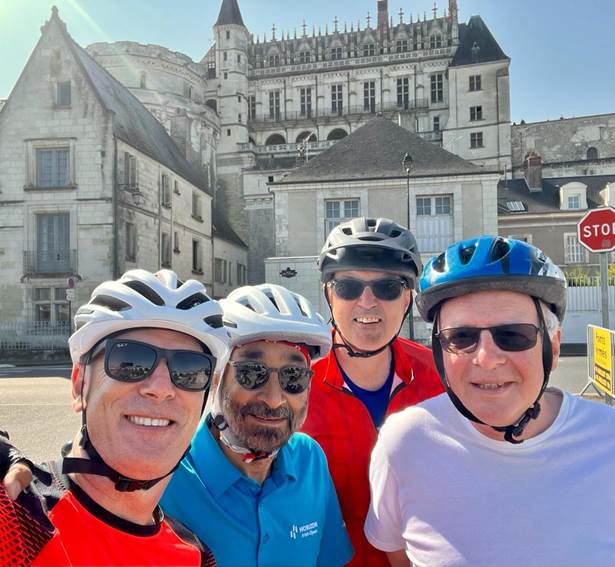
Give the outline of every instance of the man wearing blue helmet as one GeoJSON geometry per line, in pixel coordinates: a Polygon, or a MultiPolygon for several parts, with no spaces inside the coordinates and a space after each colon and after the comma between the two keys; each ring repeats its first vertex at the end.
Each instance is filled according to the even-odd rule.
{"type": "Polygon", "coordinates": [[[526,566],[611,566],[615,558],[615,441],[615,411],[547,386],[550,373],[557,365],[566,300],[566,286],[563,274],[539,249],[523,242],[496,237],[483,237],[456,243],[427,264],[420,280],[417,307],[425,320],[433,323],[432,341],[435,361],[446,393],[395,415],[386,422],[372,456],[370,471],[372,499],[364,533],[374,546],[387,552],[392,565],[434,565],[483,567],[526,566]]]}

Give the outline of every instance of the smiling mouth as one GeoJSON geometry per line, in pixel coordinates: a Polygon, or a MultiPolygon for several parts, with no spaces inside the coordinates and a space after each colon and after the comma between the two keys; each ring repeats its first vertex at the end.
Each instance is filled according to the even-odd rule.
{"type": "Polygon", "coordinates": [[[170,420],[161,418],[152,418],[141,416],[129,415],[125,418],[133,424],[140,426],[159,428],[164,427],[170,426],[174,422],[170,420]]]}
{"type": "Polygon", "coordinates": [[[360,324],[366,325],[370,325],[377,324],[381,322],[381,318],[377,317],[356,317],[352,320],[360,324]]]}
{"type": "Polygon", "coordinates": [[[477,388],[483,391],[499,391],[504,389],[508,387],[511,383],[473,383],[472,385],[477,388]]]}
{"type": "Polygon", "coordinates": [[[285,422],[288,418],[284,417],[264,417],[253,414],[249,414],[250,416],[261,423],[276,424],[285,422]]]}

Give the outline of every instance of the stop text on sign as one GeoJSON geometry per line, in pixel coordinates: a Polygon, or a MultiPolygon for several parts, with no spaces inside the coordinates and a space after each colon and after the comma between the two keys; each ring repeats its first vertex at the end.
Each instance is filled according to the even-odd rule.
{"type": "Polygon", "coordinates": [[[586,226],[581,226],[582,234],[586,238],[603,236],[608,237],[615,233],[615,222],[611,223],[605,223],[586,226]]]}

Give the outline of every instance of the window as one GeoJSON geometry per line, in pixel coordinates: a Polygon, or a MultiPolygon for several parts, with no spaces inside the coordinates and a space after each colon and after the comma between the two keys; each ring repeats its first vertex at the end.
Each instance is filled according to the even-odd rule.
{"type": "Polygon", "coordinates": [[[232,131],[229,127],[226,131],[227,135],[227,137],[230,137],[232,135],[232,131]]]}
{"type": "Polygon", "coordinates": [[[69,107],[71,104],[71,81],[66,81],[62,82],[58,82],[56,85],[56,105],[59,107],[69,107]]]}
{"type": "Polygon", "coordinates": [[[436,252],[444,249],[454,241],[452,195],[438,195],[436,196],[421,196],[416,198],[416,212],[417,216],[416,225],[416,232],[419,249],[423,252],[436,252]]]}
{"type": "Polygon", "coordinates": [[[360,204],[359,199],[345,199],[343,200],[329,200],[325,201],[325,234],[328,235],[331,230],[341,222],[358,217],[360,213],[360,204]]]}
{"type": "Polygon", "coordinates": [[[223,53],[223,60],[225,63],[228,59],[228,56],[226,51],[224,52],[223,53]]]}
{"type": "Polygon", "coordinates": [[[241,54],[238,54],[237,57],[237,63],[241,63],[241,54]]]}
{"type": "Polygon", "coordinates": [[[223,79],[226,80],[228,79],[228,72],[224,72],[223,75],[223,79]]]}
{"type": "Polygon", "coordinates": [[[166,207],[171,207],[171,192],[169,180],[169,176],[163,173],[161,176],[161,204],[166,207]]]}
{"type": "Polygon", "coordinates": [[[482,110],[482,106],[473,106],[471,107],[470,108],[470,121],[478,121],[483,119],[482,110]]]}
{"type": "Polygon", "coordinates": [[[227,261],[223,259],[219,258],[215,258],[214,262],[215,282],[224,284],[227,280],[227,261]]]}
{"type": "Polygon", "coordinates": [[[587,149],[586,155],[586,159],[589,160],[598,160],[599,156],[597,148],[593,147],[591,147],[587,149]]]}
{"type": "Polygon", "coordinates": [[[568,195],[567,200],[567,209],[570,209],[577,210],[581,208],[581,198],[580,194],[576,193],[578,194],[572,194],[568,195]]]}
{"type": "Polygon", "coordinates": [[[241,286],[246,284],[247,276],[247,269],[245,265],[238,263],[237,264],[237,286],[241,286]]]}
{"type": "Polygon", "coordinates": [[[180,195],[181,194],[179,189],[179,185],[177,180],[174,180],[174,193],[178,195],[180,195]]]}
{"type": "Polygon", "coordinates": [[[145,72],[141,72],[140,75],[140,88],[145,89],[146,87],[146,74],[145,72]]]}
{"type": "Polygon", "coordinates": [[[439,48],[443,47],[442,46],[442,36],[439,34],[433,34],[435,35],[430,36],[430,49],[439,48]]]}
{"type": "Polygon", "coordinates": [[[184,97],[188,98],[192,98],[192,87],[189,83],[185,82],[184,81],[183,87],[183,91],[184,97]]]}
{"type": "Polygon", "coordinates": [[[331,59],[334,60],[339,60],[343,58],[343,52],[342,47],[333,47],[331,50],[331,59]]]}
{"type": "Polygon", "coordinates": [[[470,134],[470,148],[473,149],[482,148],[483,146],[483,132],[474,132],[470,134]]]}
{"type": "Polygon", "coordinates": [[[201,196],[195,191],[193,191],[192,196],[192,217],[202,222],[201,196]]]}
{"type": "Polygon", "coordinates": [[[368,81],[364,83],[364,110],[374,113],[376,112],[376,102],[375,85],[375,81],[368,81]]]}
{"type": "Polygon", "coordinates": [[[231,35],[229,30],[227,30],[226,33],[226,40],[230,40],[231,35]]]}
{"type": "Polygon", "coordinates": [[[440,130],[440,117],[438,116],[434,116],[433,119],[433,131],[435,132],[439,132],[440,130]]]}
{"type": "Polygon", "coordinates": [[[36,148],[36,186],[41,187],[65,187],[69,185],[70,177],[69,167],[70,165],[70,151],[69,147],[59,147],[57,148],[36,148]]]}
{"type": "Polygon", "coordinates": [[[207,78],[210,79],[215,79],[216,77],[216,66],[215,62],[208,62],[207,67],[207,78]]]}
{"type": "Polygon", "coordinates": [[[171,267],[171,238],[169,233],[163,232],[161,236],[161,265],[164,267],[171,267]]]}
{"type": "Polygon", "coordinates": [[[343,113],[343,87],[341,84],[331,85],[331,105],[332,113],[340,115],[343,113]]]}
{"type": "Polygon", "coordinates": [[[256,98],[253,94],[248,97],[248,121],[253,120],[256,118],[256,98]]]}
{"type": "Polygon", "coordinates": [[[444,99],[443,94],[443,76],[442,72],[437,74],[431,75],[430,79],[431,87],[431,102],[434,103],[443,102],[444,99]]]}
{"type": "Polygon", "coordinates": [[[280,91],[277,90],[269,92],[269,115],[270,119],[276,120],[280,120],[280,91]]]}
{"type": "Polygon", "coordinates": [[[402,40],[397,40],[396,45],[396,52],[407,52],[408,50],[408,42],[407,38],[402,40]]]}
{"type": "Polygon", "coordinates": [[[401,108],[408,109],[409,107],[409,79],[406,77],[402,78],[397,78],[397,106],[401,108]]]}
{"type": "Polygon", "coordinates": [[[136,157],[132,155],[128,152],[124,152],[124,187],[126,190],[135,191],[138,189],[137,182],[137,166],[136,157]]]}
{"type": "Polygon", "coordinates": [[[300,88],[300,113],[302,117],[306,117],[310,118],[312,114],[312,89],[309,87],[305,88],[300,88]]]}
{"type": "Polygon", "coordinates": [[[33,289],[33,294],[34,316],[35,321],[56,324],[63,324],[68,326],[70,321],[69,305],[66,299],[66,291],[64,287],[38,287],[33,289]]]}
{"type": "Polygon", "coordinates": [[[238,113],[238,123],[242,123],[242,113],[238,113]]]}
{"type": "Polygon", "coordinates": [[[574,264],[585,263],[587,260],[587,256],[585,250],[578,240],[576,233],[564,233],[565,263],[568,264],[574,264]]]}
{"type": "Polygon", "coordinates": [[[363,45],[363,50],[362,48],[363,53],[363,57],[372,56],[374,56],[376,52],[375,44],[373,43],[368,43],[363,45]]]}
{"type": "Polygon", "coordinates": [[[273,183],[274,181],[274,176],[270,175],[272,176],[268,176],[268,183],[273,183]]]}
{"type": "Polygon", "coordinates": [[[309,51],[300,51],[298,55],[298,60],[299,64],[302,64],[309,63],[311,58],[311,55],[309,51]]]}
{"type": "Polygon", "coordinates": [[[275,67],[280,65],[280,55],[278,54],[274,54],[269,56],[269,66],[271,67],[275,67]]]}
{"type": "Polygon", "coordinates": [[[196,239],[192,239],[192,271],[201,274],[203,273],[202,268],[202,261],[201,242],[196,239]]]}
{"type": "Polygon", "coordinates": [[[70,217],[69,213],[36,214],[36,243],[34,272],[39,274],[66,273],[71,272],[70,237],[70,217]]]}
{"type": "Polygon", "coordinates": [[[125,222],[125,259],[128,261],[136,261],[136,243],[137,239],[136,234],[136,228],[134,224],[130,222],[125,222]]]}
{"type": "Polygon", "coordinates": [[[177,254],[181,253],[180,247],[180,243],[179,232],[175,230],[173,238],[173,252],[177,254]]]}
{"type": "Polygon", "coordinates": [[[482,90],[481,83],[481,75],[473,75],[469,77],[469,91],[478,91],[482,90]]]}

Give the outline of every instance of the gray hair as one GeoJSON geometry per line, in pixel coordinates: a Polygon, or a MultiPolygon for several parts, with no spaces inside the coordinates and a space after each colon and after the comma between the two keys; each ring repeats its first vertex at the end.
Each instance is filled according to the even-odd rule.
{"type": "Polygon", "coordinates": [[[544,301],[540,300],[540,303],[546,327],[550,337],[553,338],[553,337],[559,328],[560,330],[561,324],[558,318],[555,314],[547,305],[544,301]]]}

